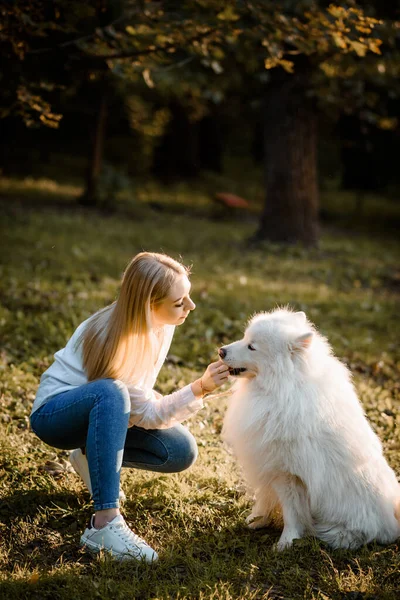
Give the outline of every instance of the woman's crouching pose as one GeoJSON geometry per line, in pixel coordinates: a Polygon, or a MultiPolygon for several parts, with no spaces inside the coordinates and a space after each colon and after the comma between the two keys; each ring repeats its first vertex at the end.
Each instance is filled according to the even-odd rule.
{"type": "Polygon", "coordinates": [[[102,549],[119,559],[143,559],[150,562],[158,559],[156,552],[129,528],[119,510],[120,500],[124,495],[120,487],[120,470],[122,466],[166,473],[179,472],[191,466],[197,458],[197,446],[192,434],[180,423],[203,407],[203,395],[221,386],[228,379],[228,368],[220,361],[210,364],[201,378],[169,395],[163,396],[153,390],[156,378],[165,360],[176,326],[182,324],[195,306],[190,297],[189,272],[183,265],[166,255],[143,252],[134,257],[124,274],[118,299],[114,303],[93,315],[79,326],[64,348],[55,354],[55,361],[43,375],[31,413],[31,427],[38,437],[49,445],[63,449],[72,449],[70,456],[71,464],[84,481],[93,497],[95,512],[81,538],[81,543],[90,550],[97,552],[102,549]]]}

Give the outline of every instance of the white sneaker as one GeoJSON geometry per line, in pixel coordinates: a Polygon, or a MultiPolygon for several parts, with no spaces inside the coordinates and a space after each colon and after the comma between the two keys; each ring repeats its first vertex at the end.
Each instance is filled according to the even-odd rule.
{"type": "MultiPolygon", "coordinates": [[[[81,452],[83,451],[79,448],[71,451],[69,457],[70,462],[72,466],[76,472],[81,478],[92,496],[92,489],[89,470],[88,463],[86,455],[81,452]]],[[[119,496],[119,500],[122,502],[126,501],[126,496],[123,490],[120,487],[119,496]]]]}
{"type": "Polygon", "coordinates": [[[158,560],[158,555],[147,543],[130,529],[121,515],[117,515],[114,519],[101,529],[96,529],[93,524],[94,516],[92,516],[89,527],[85,531],[80,539],[82,545],[90,551],[96,553],[103,550],[109,553],[115,558],[119,560],[131,560],[129,559],[144,560],[147,562],[154,562],[158,560]]]}

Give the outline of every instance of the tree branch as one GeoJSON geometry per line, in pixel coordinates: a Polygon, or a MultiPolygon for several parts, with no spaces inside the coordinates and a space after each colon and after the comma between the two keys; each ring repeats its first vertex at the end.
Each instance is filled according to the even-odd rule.
{"type": "Polygon", "coordinates": [[[34,54],[40,54],[54,51],[58,49],[62,49],[72,45],[77,45],[81,42],[89,40],[95,37],[100,31],[102,32],[127,18],[127,15],[123,15],[101,28],[97,28],[93,33],[58,44],[56,46],[43,48],[29,51],[25,54],[33,55],[34,54]]]}
{"type": "MultiPolygon", "coordinates": [[[[159,52],[167,52],[168,50],[175,49],[177,45],[176,43],[171,43],[164,46],[152,46],[146,49],[140,50],[135,50],[123,51],[112,54],[90,54],[86,52],[86,57],[95,60],[108,60],[128,58],[134,58],[140,56],[144,56],[159,52]]],[[[215,30],[211,29],[207,31],[197,35],[185,41],[186,45],[204,38],[210,34],[215,32],[215,30]]]]}
{"type": "MultiPolygon", "coordinates": [[[[79,47],[80,43],[92,39],[97,35],[99,31],[104,31],[127,18],[125,14],[102,28],[97,28],[95,32],[57,45],[52,47],[43,48],[35,50],[31,50],[26,53],[28,55],[35,55],[62,50],[70,46],[76,46],[81,51],[85,53],[85,57],[94,61],[104,61],[116,59],[133,58],[141,56],[145,56],[159,52],[167,52],[176,47],[176,43],[171,43],[164,46],[152,46],[146,49],[141,50],[133,49],[124,51],[116,52],[112,54],[94,54],[86,51],[79,47]]],[[[216,30],[210,29],[205,32],[203,32],[186,41],[187,44],[197,41],[203,38],[216,30]]]]}

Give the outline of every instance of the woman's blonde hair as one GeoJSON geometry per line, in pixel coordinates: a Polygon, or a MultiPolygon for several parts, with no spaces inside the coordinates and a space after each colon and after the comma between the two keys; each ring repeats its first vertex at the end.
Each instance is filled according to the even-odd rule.
{"type": "Polygon", "coordinates": [[[180,275],[189,275],[189,269],[167,255],[157,253],[143,252],[135,256],[127,267],[124,273],[118,298],[115,302],[95,314],[82,336],[83,365],[89,381],[101,378],[110,378],[122,380],[126,383],[138,383],[154,364],[157,358],[157,351],[150,335],[151,329],[151,309],[161,303],[167,297],[171,287],[180,275]]]}

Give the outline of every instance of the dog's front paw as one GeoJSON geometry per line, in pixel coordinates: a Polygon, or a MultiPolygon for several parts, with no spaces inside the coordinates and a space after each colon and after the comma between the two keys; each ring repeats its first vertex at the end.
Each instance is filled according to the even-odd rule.
{"type": "Polygon", "coordinates": [[[246,523],[249,529],[254,529],[252,530],[259,529],[265,527],[267,527],[270,523],[270,519],[268,516],[258,515],[254,515],[252,512],[246,519],[246,523]]]}
{"type": "Polygon", "coordinates": [[[291,548],[293,544],[293,540],[286,540],[288,539],[283,540],[280,537],[279,541],[272,546],[272,550],[278,552],[291,548]]]}
{"type": "Polygon", "coordinates": [[[280,538],[276,544],[275,543],[272,549],[279,552],[292,547],[293,545],[293,541],[302,537],[298,531],[292,531],[290,532],[283,532],[280,538]]]}

